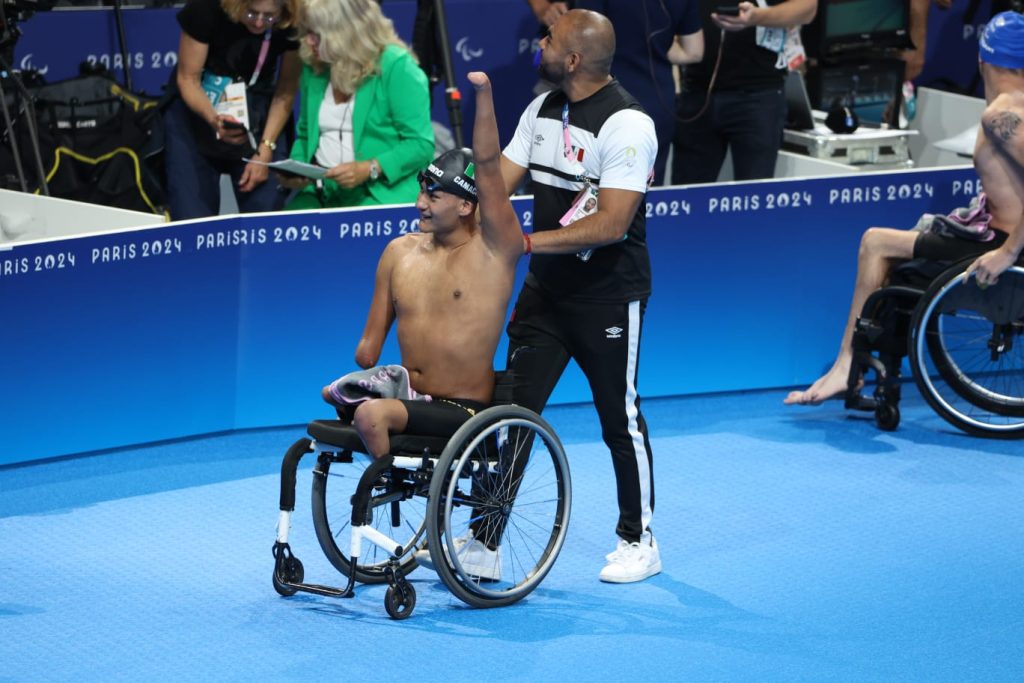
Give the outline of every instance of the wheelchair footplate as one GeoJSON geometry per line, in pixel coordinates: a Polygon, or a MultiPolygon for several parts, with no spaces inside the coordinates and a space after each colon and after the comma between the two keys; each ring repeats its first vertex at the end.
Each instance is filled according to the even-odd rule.
{"type": "Polygon", "coordinates": [[[303,583],[304,573],[303,565],[293,554],[288,543],[278,541],[274,544],[272,551],[275,558],[275,566],[273,576],[273,584],[278,593],[284,596],[290,596],[301,591],[334,598],[350,598],[354,596],[354,572],[350,577],[347,587],[343,589],[317,584],[311,584],[303,583]]]}

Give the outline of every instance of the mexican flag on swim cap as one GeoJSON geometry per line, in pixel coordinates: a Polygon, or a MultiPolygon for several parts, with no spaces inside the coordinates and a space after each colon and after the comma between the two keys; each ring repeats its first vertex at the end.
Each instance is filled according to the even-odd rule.
{"type": "Polygon", "coordinates": [[[466,148],[448,150],[435,159],[420,176],[421,182],[427,183],[427,190],[438,190],[449,193],[473,202],[477,202],[477,190],[474,179],[475,167],[472,157],[472,152],[466,148]]]}
{"type": "Polygon", "coordinates": [[[981,61],[994,66],[1011,69],[1024,69],[1024,16],[1012,11],[1005,11],[993,17],[987,25],[979,41],[979,56],[981,61]]]}

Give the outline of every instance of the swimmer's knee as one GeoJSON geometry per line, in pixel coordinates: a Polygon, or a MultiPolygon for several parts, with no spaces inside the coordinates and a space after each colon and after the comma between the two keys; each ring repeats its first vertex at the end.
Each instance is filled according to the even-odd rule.
{"type": "Polygon", "coordinates": [[[376,422],[374,405],[375,401],[371,400],[358,404],[352,415],[352,425],[361,433],[365,433],[372,430],[376,422]]]}
{"type": "Polygon", "coordinates": [[[917,234],[910,231],[881,227],[871,227],[863,234],[860,245],[859,254],[860,258],[867,257],[899,258],[909,257],[904,254],[907,244],[912,245],[917,234]]]}
{"type": "Polygon", "coordinates": [[[862,253],[871,251],[877,244],[882,234],[881,232],[884,228],[870,227],[863,233],[860,245],[860,249],[862,253]]]}

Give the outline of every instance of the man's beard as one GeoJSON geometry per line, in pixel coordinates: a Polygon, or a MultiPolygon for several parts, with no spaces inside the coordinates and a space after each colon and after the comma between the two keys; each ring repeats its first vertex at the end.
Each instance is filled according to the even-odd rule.
{"type": "Polygon", "coordinates": [[[563,65],[558,63],[550,64],[541,61],[538,67],[538,72],[541,78],[552,83],[557,84],[561,83],[565,73],[563,65]]]}

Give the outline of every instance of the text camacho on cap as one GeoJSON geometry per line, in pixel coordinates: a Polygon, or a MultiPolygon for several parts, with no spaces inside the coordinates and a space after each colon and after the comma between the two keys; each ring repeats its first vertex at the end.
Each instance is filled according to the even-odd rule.
{"type": "Polygon", "coordinates": [[[427,191],[443,191],[473,202],[477,202],[477,190],[474,178],[474,166],[472,152],[466,148],[448,150],[438,157],[423,171],[418,176],[419,181],[426,184],[427,191]]]}
{"type": "Polygon", "coordinates": [[[1005,11],[994,16],[988,23],[979,41],[979,54],[981,61],[994,66],[1011,69],[1019,69],[1024,68],[1024,16],[1012,11],[1005,11]]]}

